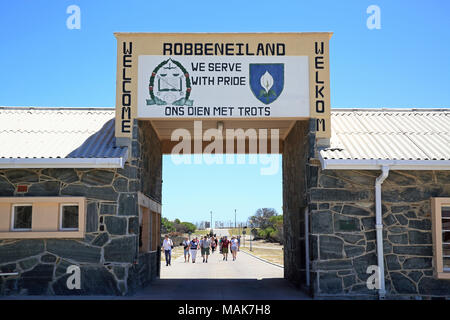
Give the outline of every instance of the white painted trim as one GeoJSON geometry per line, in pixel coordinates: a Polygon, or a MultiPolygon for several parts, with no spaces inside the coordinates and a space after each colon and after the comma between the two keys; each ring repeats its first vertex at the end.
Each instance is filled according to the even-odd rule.
{"type": "Polygon", "coordinates": [[[377,177],[375,183],[375,197],[376,219],[376,233],[377,255],[377,259],[379,274],[379,296],[382,300],[385,296],[386,292],[385,287],[384,264],[383,234],[382,208],[382,203],[381,190],[382,184],[389,175],[390,168],[387,166],[382,166],[380,176],[377,177]]]}
{"type": "Polygon", "coordinates": [[[319,159],[323,170],[329,169],[330,170],[380,170],[380,167],[385,166],[389,166],[390,170],[450,170],[450,160],[372,160],[336,159],[323,159],[322,155],[319,155],[319,159]]]}
{"type": "Polygon", "coordinates": [[[12,276],[20,274],[17,272],[11,272],[13,273],[0,273],[0,276],[12,276]]]}
{"type": "Polygon", "coordinates": [[[0,169],[19,168],[123,168],[128,157],[115,158],[0,158],[0,169]]]}
{"type": "Polygon", "coordinates": [[[144,194],[142,192],[138,192],[138,205],[141,206],[148,208],[150,210],[159,214],[161,214],[162,210],[161,209],[161,204],[155,201],[148,197],[144,194]]]}
{"type": "Polygon", "coordinates": [[[306,207],[304,212],[304,216],[305,236],[305,265],[306,281],[306,285],[309,289],[310,285],[310,266],[309,245],[309,211],[308,207],[306,207]]]}

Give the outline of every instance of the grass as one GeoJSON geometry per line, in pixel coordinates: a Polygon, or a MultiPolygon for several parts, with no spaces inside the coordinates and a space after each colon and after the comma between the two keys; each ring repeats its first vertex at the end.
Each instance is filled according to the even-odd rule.
{"type": "Polygon", "coordinates": [[[274,248],[275,249],[270,249],[252,248],[252,251],[250,251],[249,247],[242,247],[241,245],[240,250],[248,252],[258,257],[280,265],[284,265],[284,259],[283,250],[274,248]]]}
{"type": "MultiPolygon", "coordinates": [[[[245,230],[246,230],[246,235],[250,234],[250,232],[252,228],[245,228],[247,229],[239,228],[231,228],[229,229],[228,229],[230,234],[233,235],[237,235],[241,234],[242,236],[242,231],[245,230]]],[[[255,228],[255,229],[259,230],[259,228],[255,228]]]]}
{"type": "MultiPolygon", "coordinates": [[[[181,256],[183,256],[184,252],[184,250],[183,246],[177,246],[172,249],[172,255],[171,259],[173,260],[181,256]]],[[[165,255],[163,250],[161,253],[161,262],[165,262],[165,255]]]]}

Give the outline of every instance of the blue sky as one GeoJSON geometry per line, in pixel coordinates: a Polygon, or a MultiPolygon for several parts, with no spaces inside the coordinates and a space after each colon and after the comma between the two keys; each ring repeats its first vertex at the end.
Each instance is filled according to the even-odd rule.
{"type": "MultiPolygon", "coordinates": [[[[334,31],[330,43],[331,107],[450,107],[449,77],[450,73],[450,2],[442,0],[412,1],[347,0],[343,1],[176,1],[171,2],[142,0],[118,1],[60,0],[17,0],[0,2],[0,35],[1,39],[0,62],[0,105],[23,106],[113,107],[115,103],[116,43],[113,33],[117,31],[164,32],[250,32],[291,31],[334,31]],[[67,7],[74,4],[81,8],[81,30],[70,30],[66,28],[67,7]],[[381,8],[381,30],[370,30],[366,27],[367,7],[374,4],[381,8]]],[[[281,210],[282,201],[281,170],[278,175],[261,177],[258,166],[175,166],[165,159],[163,199],[164,215],[189,220],[209,219],[209,211],[213,210],[224,220],[234,219],[234,209],[238,209],[238,218],[244,219],[259,207],[268,206],[281,210]],[[181,176],[185,178],[182,182],[170,183],[181,176]]]]}

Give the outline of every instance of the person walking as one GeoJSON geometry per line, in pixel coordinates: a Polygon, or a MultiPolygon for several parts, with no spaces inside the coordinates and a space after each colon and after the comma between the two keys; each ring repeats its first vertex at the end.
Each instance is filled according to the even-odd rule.
{"type": "Polygon", "coordinates": [[[237,250],[238,252],[239,246],[238,240],[234,235],[231,240],[230,246],[232,254],[233,260],[234,261],[236,260],[237,254],[237,250]]]}
{"type": "Polygon", "coordinates": [[[189,248],[192,260],[192,263],[195,263],[197,251],[199,245],[198,240],[198,239],[196,236],[189,244],[189,248]]]}
{"type": "Polygon", "coordinates": [[[189,264],[190,257],[189,246],[189,242],[187,237],[185,237],[183,242],[180,244],[183,246],[184,250],[184,255],[185,263],[188,262],[189,264]]]}
{"type": "Polygon", "coordinates": [[[208,262],[208,256],[210,255],[210,251],[211,241],[207,236],[203,236],[205,237],[200,241],[201,252],[203,259],[203,263],[208,262]]]}
{"type": "Polygon", "coordinates": [[[239,235],[237,236],[238,244],[238,251],[240,251],[240,246],[241,236],[239,235]]]}
{"type": "Polygon", "coordinates": [[[227,236],[224,236],[221,247],[223,256],[223,260],[227,261],[229,246],[230,242],[227,238],[227,236]]]}
{"type": "Polygon", "coordinates": [[[222,249],[223,236],[222,236],[219,241],[218,244],[219,244],[219,248],[220,254],[223,254],[222,249]]]}
{"type": "Polygon", "coordinates": [[[163,242],[163,247],[165,254],[166,266],[172,265],[171,264],[171,251],[173,247],[173,243],[171,239],[170,239],[168,235],[165,235],[165,238],[163,242]]]}
{"type": "Polygon", "coordinates": [[[216,245],[216,240],[214,236],[210,238],[211,242],[211,253],[212,255],[215,251],[216,247],[217,243],[216,245]]]}

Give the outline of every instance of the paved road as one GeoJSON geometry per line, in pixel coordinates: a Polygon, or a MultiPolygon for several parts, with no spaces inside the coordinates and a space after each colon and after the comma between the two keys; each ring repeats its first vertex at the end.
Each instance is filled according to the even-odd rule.
{"type": "MultiPolygon", "coordinates": [[[[54,297],[48,296],[6,297],[7,300],[24,299],[48,299],[52,300],[59,299],[65,300],[80,299],[118,300],[127,299],[152,300],[272,300],[297,300],[310,299],[307,295],[297,289],[283,278],[283,268],[259,260],[243,252],[238,252],[237,260],[232,262],[231,252],[227,261],[223,261],[222,256],[217,251],[209,257],[208,263],[202,263],[202,255],[198,254],[196,263],[185,263],[183,256],[173,260],[172,265],[167,267],[162,262],[161,269],[161,277],[145,288],[138,290],[136,294],[124,297],[110,296],[62,296],[54,297]]],[[[229,235],[227,230],[220,230],[217,235],[229,235]]]]}
{"type": "Polygon", "coordinates": [[[210,255],[207,263],[203,263],[200,252],[197,253],[197,258],[195,264],[191,262],[187,263],[184,262],[184,256],[179,257],[173,261],[171,266],[166,266],[162,263],[160,279],[248,279],[277,278],[283,278],[283,268],[264,262],[249,255],[241,251],[238,253],[236,261],[233,262],[231,252],[228,256],[228,261],[224,261],[222,255],[218,251],[210,255]]]}
{"type": "Polygon", "coordinates": [[[148,287],[139,291],[133,298],[138,299],[159,299],[163,300],[180,299],[204,299],[208,300],[225,299],[258,299],[265,300],[288,299],[310,299],[307,295],[298,290],[283,278],[283,268],[259,260],[243,252],[238,252],[237,260],[233,262],[229,253],[228,261],[224,261],[222,255],[217,251],[209,257],[208,263],[203,263],[201,255],[197,255],[196,263],[185,263],[183,256],[172,261],[172,265],[167,267],[163,264],[161,268],[161,278],[155,281],[148,287]]]}

